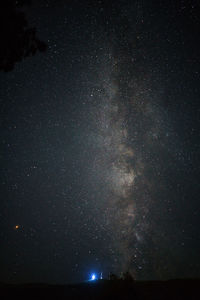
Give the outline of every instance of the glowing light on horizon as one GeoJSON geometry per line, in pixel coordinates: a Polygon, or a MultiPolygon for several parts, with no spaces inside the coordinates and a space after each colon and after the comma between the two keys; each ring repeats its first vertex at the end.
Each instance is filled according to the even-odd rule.
{"type": "Polygon", "coordinates": [[[96,274],[93,273],[91,276],[91,279],[89,280],[93,281],[96,280],[96,274]]]}

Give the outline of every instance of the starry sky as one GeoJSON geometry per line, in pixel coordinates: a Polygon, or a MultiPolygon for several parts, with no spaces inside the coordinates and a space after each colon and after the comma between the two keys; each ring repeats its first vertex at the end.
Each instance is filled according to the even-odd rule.
{"type": "Polygon", "coordinates": [[[119,274],[128,269],[137,280],[200,277],[200,211],[199,195],[200,161],[199,157],[200,139],[200,80],[200,5],[197,0],[161,1],[148,0],[89,1],[36,0],[25,10],[29,24],[37,28],[38,36],[49,45],[46,53],[36,55],[17,64],[13,71],[0,74],[0,137],[0,239],[1,243],[0,258],[0,282],[44,282],[60,284],[87,280],[91,272],[102,272],[105,278],[110,271],[119,274]]]}

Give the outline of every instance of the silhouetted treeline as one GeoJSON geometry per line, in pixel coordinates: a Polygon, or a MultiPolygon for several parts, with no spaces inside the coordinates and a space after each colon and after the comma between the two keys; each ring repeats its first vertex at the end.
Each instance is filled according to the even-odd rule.
{"type": "Polygon", "coordinates": [[[20,61],[24,58],[33,55],[38,51],[44,52],[48,46],[36,36],[36,29],[28,27],[28,22],[25,14],[20,8],[26,5],[30,5],[32,1],[28,0],[17,0],[19,1],[11,0],[1,0],[0,3],[0,71],[9,71],[13,69],[16,62],[20,61]]]}
{"type": "Polygon", "coordinates": [[[127,282],[134,282],[134,278],[133,277],[129,271],[127,271],[122,273],[121,273],[120,277],[113,273],[110,273],[109,276],[109,280],[117,281],[118,280],[123,280],[127,282]]]}

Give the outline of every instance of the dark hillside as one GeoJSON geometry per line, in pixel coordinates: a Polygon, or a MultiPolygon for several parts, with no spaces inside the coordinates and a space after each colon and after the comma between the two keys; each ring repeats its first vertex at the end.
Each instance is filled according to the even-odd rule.
{"type": "Polygon", "coordinates": [[[8,285],[1,284],[0,291],[0,295],[1,299],[35,299],[39,297],[46,299],[52,298],[59,299],[134,299],[139,300],[146,299],[150,300],[163,299],[161,300],[176,299],[200,299],[200,291],[199,293],[200,280],[187,279],[183,280],[156,281],[136,282],[132,283],[121,280],[111,281],[106,280],[84,283],[73,285],[59,286],[43,284],[8,285]]]}

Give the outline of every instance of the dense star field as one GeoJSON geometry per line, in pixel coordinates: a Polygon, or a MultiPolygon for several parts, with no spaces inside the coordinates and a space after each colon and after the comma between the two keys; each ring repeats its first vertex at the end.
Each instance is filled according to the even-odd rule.
{"type": "Polygon", "coordinates": [[[41,1],[32,1],[32,5],[25,10],[29,23],[37,28],[38,36],[48,44],[47,52],[26,59],[16,65],[13,71],[0,74],[1,128],[0,167],[0,219],[1,225],[0,282],[34,282],[67,283],[87,280],[92,271],[107,277],[109,272],[120,273],[128,269],[137,280],[200,277],[200,242],[199,189],[200,167],[199,163],[200,129],[200,83],[200,55],[200,5],[198,1],[157,1],[149,0],[127,1],[54,1],[41,1]]]}

